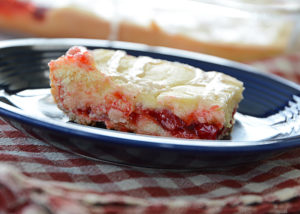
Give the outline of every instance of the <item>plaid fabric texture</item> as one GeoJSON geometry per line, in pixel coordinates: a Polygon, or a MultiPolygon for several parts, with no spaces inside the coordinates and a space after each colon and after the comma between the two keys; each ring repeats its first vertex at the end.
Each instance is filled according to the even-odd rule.
{"type": "MultiPolygon", "coordinates": [[[[38,140],[32,139],[15,129],[0,119],[0,213],[68,213],[72,214],[91,213],[187,213],[300,213],[300,149],[291,151],[278,157],[254,164],[233,168],[227,171],[220,172],[216,171],[176,172],[127,168],[100,162],[91,161],[55,148],[38,140]]],[[[289,56],[257,62],[251,64],[264,72],[271,72],[295,81],[300,81],[300,53],[289,56]]]]}

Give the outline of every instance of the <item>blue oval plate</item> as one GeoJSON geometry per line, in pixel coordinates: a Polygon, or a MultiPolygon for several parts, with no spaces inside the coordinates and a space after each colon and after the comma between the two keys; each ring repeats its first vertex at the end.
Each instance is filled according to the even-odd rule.
{"type": "Polygon", "coordinates": [[[300,87],[296,84],[271,75],[265,75],[248,66],[219,58],[185,51],[159,47],[152,47],[131,43],[81,39],[24,39],[0,42],[0,116],[14,127],[31,136],[62,149],[90,158],[126,165],[166,169],[196,169],[232,166],[262,160],[281,153],[300,145],[299,130],[300,125],[299,112],[299,103],[300,87]],[[48,62],[64,54],[72,45],[81,45],[93,49],[98,48],[121,49],[134,56],[143,55],[171,61],[177,61],[195,66],[207,71],[214,70],[228,74],[244,82],[245,87],[244,98],[239,107],[234,128],[231,139],[214,141],[206,140],[193,140],[159,137],[134,134],[108,130],[103,127],[94,127],[84,126],[68,122],[64,115],[56,107],[49,92],[48,62]]]}

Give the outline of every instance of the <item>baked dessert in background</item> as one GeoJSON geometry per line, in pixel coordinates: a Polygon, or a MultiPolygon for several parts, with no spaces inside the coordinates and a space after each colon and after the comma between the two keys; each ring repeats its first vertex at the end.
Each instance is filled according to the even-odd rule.
{"type": "Polygon", "coordinates": [[[234,123],[234,115],[242,98],[243,83],[232,77],[218,72],[205,72],[200,69],[185,64],[156,59],[144,56],[136,57],[128,55],[123,51],[115,51],[106,49],[88,50],[83,47],[72,47],[66,54],[49,63],[50,69],[51,91],[55,101],[60,109],[64,111],[72,121],[81,124],[94,125],[98,122],[104,122],[107,128],[121,131],[160,136],[199,139],[221,139],[229,135],[234,123]]]}
{"type": "Polygon", "coordinates": [[[110,24],[108,21],[104,20],[89,12],[75,7],[59,8],[49,8],[36,5],[32,1],[9,0],[0,0],[0,29],[8,30],[24,34],[29,36],[52,37],[69,37],[76,38],[74,37],[107,39],[110,32],[110,24]]]}
{"type": "MultiPolygon", "coordinates": [[[[292,24],[281,20],[272,20],[276,15],[270,20],[260,20],[257,18],[231,18],[236,12],[228,11],[226,16],[222,17],[214,18],[215,15],[219,13],[214,7],[207,11],[200,5],[192,5],[185,11],[184,6],[188,4],[199,4],[202,2],[191,1],[187,1],[174,9],[168,7],[176,5],[176,1],[169,5],[166,10],[164,7],[154,8],[149,8],[156,3],[152,1],[143,2],[134,0],[118,1],[119,5],[111,5],[108,9],[97,6],[91,5],[92,11],[79,6],[48,7],[36,4],[37,0],[28,1],[14,0],[0,0],[0,29],[8,30],[26,34],[33,36],[48,37],[61,37],[84,38],[107,39],[134,42],[157,46],[163,46],[193,51],[212,55],[243,62],[248,62],[278,55],[284,53],[287,49],[292,31],[292,24]],[[195,11],[188,11],[198,6],[195,11]]],[[[160,6],[165,2],[161,2],[156,5],[160,6]]],[[[101,1],[105,3],[114,1],[101,1]]]]}

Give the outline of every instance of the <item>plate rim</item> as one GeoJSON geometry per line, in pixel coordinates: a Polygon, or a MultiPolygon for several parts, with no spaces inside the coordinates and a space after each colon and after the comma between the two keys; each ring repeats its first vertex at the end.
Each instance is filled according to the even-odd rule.
{"type": "MultiPolygon", "coordinates": [[[[47,121],[41,118],[37,119],[17,108],[11,106],[0,101],[0,115],[12,119],[38,127],[49,129],[73,135],[79,135],[85,138],[92,138],[103,142],[103,138],[110,138],[111,143],[121,143],[114,141],[121,140],[122,146],[126,141],[126,144],[139,147],[164,148],[179,150],[195,150],[219,152],[228,152],[272,150],[281,149],[300,145],[300,142],[296,142],[292,139],[298,139],[300,136],[296,136],[279,139],[274,139],[259,141],[243,141],[221,140],[210,140],[188,139],[151,136],[138,134],[134,134],[98,128],[76,124],[65,123],[58,121],[47,121]],[[282,143],[285,140],[291,140],[290,142],[282,143]]],[[[300,85],[288,80],[273,74],[259,72],[257,69],[248,65],[217,57],[199,53],[171,48],[156,46],[151,46],[128,42],[88,39],[66,38],[53,39],[43,38],[28,38],[26,39],[16,39],[0,41],[0,49],[13,47],[28,46],[47,46],[55,48],[55,45],[60,46],[62,45],[67,46],[82,45],[124,49],[156,53],[161,54],[194,59],[221,65],[245,70],[247,72],[262,76],[293,88],[300,92],[300,85]]]]}

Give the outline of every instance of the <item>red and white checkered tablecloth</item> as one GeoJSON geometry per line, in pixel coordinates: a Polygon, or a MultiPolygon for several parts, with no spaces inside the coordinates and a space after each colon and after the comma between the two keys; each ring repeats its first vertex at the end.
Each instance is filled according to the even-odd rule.
{"type": "MultiPolygon", "coordinates": [[[[171,213],[276,213],[300,213],[300,149],[293,150],[278,157],[254,164],[234,168],[224,172],[210,171],[184,172],[176,172],[127,168],[101,162],[95,162],[61,150],[37,140],[29,138],[0,119],[0,213],[65,213],[69,214],[94,213],[156,213],[160,214],[171,213]]],[[[252,64],[265,72],[273,72],[294,81],[300,81],[300,53],[284,57],[256,62],[252,64]]]]}

